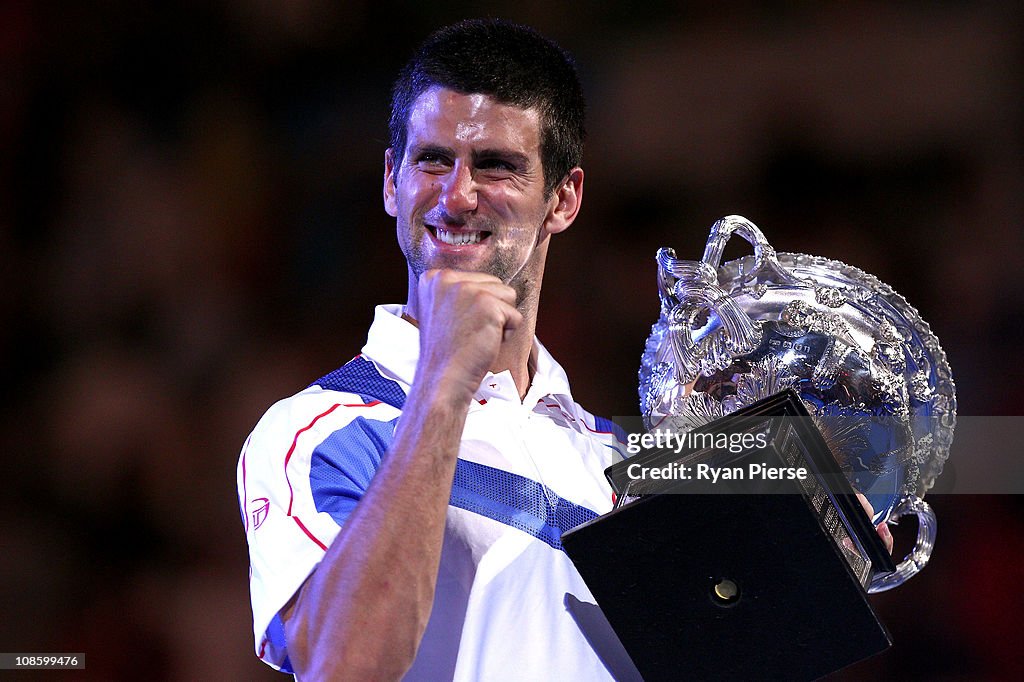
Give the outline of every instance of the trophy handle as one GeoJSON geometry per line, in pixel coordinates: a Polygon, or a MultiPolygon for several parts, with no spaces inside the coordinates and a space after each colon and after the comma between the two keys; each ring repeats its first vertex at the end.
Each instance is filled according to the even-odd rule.
{"type": "Polygon", "coordinates": [[[918,531],[914,548],[898,565],[894,573],[877,576],[872,580],[868,588],[868,593],[876,593],[886,591],[900,585],[916,574],[927,564],[933,549],[936,532],[936,518],[931,507],[917,496],[906,496],[900,500],[890,517],[890,522],[896,522],[903,515],[909,513],[917,515],[918,531]]]}
{"type": "Polygon", "coordinates": [[[682,384],[687,384],[700,375],[709,375],[728,366],[735,357],[752,352],[762,340],[760,327],[719,284],[717,271],[726,244],[735,232],[753,246],[755,263],[743,282],[796,283],[796,278],[779,264],[776,253],[757,226],[742,216],[732,215],[716,221],[712,227],[701,262],[679,260],[671,248],[663,248],[658,251],[659,274],[658,283],[663,315],[667,328],[668,344],[672,351],[677,380],[682,384]],[[697,340],[692,331],[705,325],[708,318],[714,318],[713,326],[697,340]]]}
{"type": "Polygon", "coordinates": [[[742,216],[730,215],[715,222],[711,228],[702,261],[716,270],[720,264],[724,249],[732,234],[737,233],[754,248],[755,270],[760,269],[767,260],[778,265],[776,254],[774,249],[768,242],[765,236],[756,225],[742,216]]]}
{"type": "Polygon", "coordinates": [[[771,282],[777,284],[796,284],[799,280],[780,264],[775,250],[757,226],[746,218],[738,215],[730,215],[719,220],[712,226],[701,262],[715,270],[719,267],[726,244],[734,233],[739,235],[754,248],[754,261],[752,269],[742,279],[742,284],[754,282],[771,282]]]}

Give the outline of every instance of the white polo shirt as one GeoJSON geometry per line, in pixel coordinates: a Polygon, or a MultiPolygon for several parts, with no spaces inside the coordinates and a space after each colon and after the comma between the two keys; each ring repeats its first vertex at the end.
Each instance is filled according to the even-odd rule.
{"type": "MultiPolygon", "coordinates": [[[[594,624],[594,599],[561,547],[561,533],[612,509],[611,492],[602,470],[624,457],[625,448],[609,421],[592,416],[573,401],[564,371],[537,341],[537,366],[531,387],[522,402],[509,372],[486,375],[468,411],[450,498],[439,575],[432,613],[417,657],[406,680],[610,680],[622,651],[601,651],[602,624],[594,624]]],[[[238,467],[238,489],[250,554],[250,585],[257,655],[273,667],[292,672],[279,612],[317,565],[365,491],[391,441],[417,365],[419,346],[418,329],[400,317],[402,306],[379,306],[361,355],[299,393],[270,407],[243,446],[238,467]]]]}

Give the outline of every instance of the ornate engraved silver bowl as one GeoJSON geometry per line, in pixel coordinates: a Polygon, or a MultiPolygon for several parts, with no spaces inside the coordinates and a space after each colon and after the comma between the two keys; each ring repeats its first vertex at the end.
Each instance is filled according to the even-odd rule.
{"type": "Polygon", "coordinates": [[[687,431],[782,390],[794,388],[810,411],[851,484],[868,498],[875,512],[875,521],[894,521],[907,512],[918,515],[918,544],[895,573],[872,584],[871,591],[881,591],[902,583],[926,564],[934,541],[935,517],[922,498],[941,472],[952,442],[956,409],[955,388],[945,355],[928,325],[905,299],[872,275],[838,261],[797,253],[777,253],[754,224],[741,216],[728,216],[714,223],[701,261],[679,260],[671,248],[661,248],[657,254],[661,313],[645,345],[639,378],[641,412],[647,429],[664,428],[687,431]],[[754,254],[720,265],[723,249],[734,232],[753,245],[754,254]]]}

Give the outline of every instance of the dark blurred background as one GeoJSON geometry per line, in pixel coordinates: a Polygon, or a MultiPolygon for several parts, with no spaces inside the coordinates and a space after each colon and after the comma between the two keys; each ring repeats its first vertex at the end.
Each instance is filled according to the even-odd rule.
{"type": "MultiPolygon", "coordinates": [[[[282,679],[252,655],[246,550],[235,490],[235,467],[242,440],[268,406],[358,353],[376,303],[404,301],[405,269],[380,198],[390,82],[416,42],[441,24],[469,16],[503,16],[535,25],[577,55],[589,103],[585,206],[579,220],[552,247],[538,334],[567,369],[578,400],[599,415],[637,415],[635,388],[640,351],[658,312],[653,255],[659,246],[673,245],[683,257],[699,259],[710,223],[734,212],[757,221],[777,249],[825,255],[868,270],[906,296],[931,324],[951,359],[962,415],[1021,415],[1024,242],[1021,219],[1024,190],[1024,53],[1020,4],[1007,2],[652,2],[553,3],[544,1],[415,3],[302,0],[52,3],[0,3],[0,345],[2,373],[0,536],[0,652],[71,651],[87,653],[88,669],[59,679],[282,679]]],[[[1016,496],[931,495],[941,526],[932,565],[903,588],[873,599],[897,642],[889,652],[840,674],[838,678],[1022,679],[1020,567],[1024,561],[1024,506],[1016,496]]],[[[897,530],[898,553],[910,543],[912,526],[897,530]]],[[[973,455],[954,446],[952,463],[973,455]]],[[[746,252],[731,244],[728,259],[746,252]]]]}

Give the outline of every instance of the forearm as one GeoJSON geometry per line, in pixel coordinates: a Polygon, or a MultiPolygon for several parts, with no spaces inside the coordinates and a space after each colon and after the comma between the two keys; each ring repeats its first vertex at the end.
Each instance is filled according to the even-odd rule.
{"type": "Polygon", "coordinates": [[[391,447],[365,494],[316,569],[301,590],[291,611],[284,613],[290,658],[299,676],[314,679],[336,679],[342,672],[347,679],[397,679],[410,667],[429,618],[438,571],[450,490],[469,398],[422,382],[423,390],[411,390],[391,447]]]}

